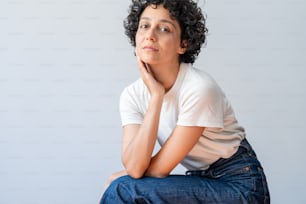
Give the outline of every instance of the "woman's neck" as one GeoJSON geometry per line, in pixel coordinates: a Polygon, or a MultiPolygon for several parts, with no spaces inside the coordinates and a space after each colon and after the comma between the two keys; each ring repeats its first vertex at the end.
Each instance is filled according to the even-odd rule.
{"type": "Polygon", "coordinates": [[[164,87],[167,93],[167,91],[169,91],[174,84],[176,80],[179,71],[180,63],[178,62],[176,63],[160,64],[156,64],[150,65],[151,69],[152,72],[156,80],[161,83],[164,87]]]}

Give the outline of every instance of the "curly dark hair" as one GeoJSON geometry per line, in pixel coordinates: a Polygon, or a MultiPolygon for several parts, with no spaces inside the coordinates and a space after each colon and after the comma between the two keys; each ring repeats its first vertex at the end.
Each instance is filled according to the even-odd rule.
{"type": "Polygon", "coordinates": [[[206,27],[206,20],[203,15],[201,9],[198,7],[196,2],[192,0],[133,0],[129,8],[129,14],[124,21],[125,34],[129,37],[131,45],[135,47],[136,45],[135,39],[141,14],[147,6],[152,5],[163,5],[165,9],[167,9],[172,17],[177,20],[180,26],[181,30],[181,42],[186,39],[187,45],[186,52],[180,56],[179,61],[187,63],[193,63],[200,52],[201,48],[203,44],[206,40],[208,30],[206,27]]]}

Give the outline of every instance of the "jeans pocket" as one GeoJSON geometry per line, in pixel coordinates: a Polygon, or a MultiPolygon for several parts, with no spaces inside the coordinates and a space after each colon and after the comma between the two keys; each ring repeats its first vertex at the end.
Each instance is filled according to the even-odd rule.
{"type": "Polygon", "coordinates": [[[224,169],[220,169],[210,170],[207,174],[208,177],[215,179],[220,179],[227,180],[231,181],[234,177],[236,181],[237,180],[244,179],[250,177],[250,166],[241,166],[243,167],[236,168],[224,169]]]}

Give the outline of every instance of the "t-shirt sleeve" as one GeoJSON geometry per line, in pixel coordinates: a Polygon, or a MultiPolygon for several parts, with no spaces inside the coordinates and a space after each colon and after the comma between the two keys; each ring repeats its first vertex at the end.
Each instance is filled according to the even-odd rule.
{"type": "Polygon", "coordinates": [[[185,95],[181,97],[179,113],[177,125],[186,126],[197,126],[215,128],[224,128],[223,116],[224,117],[223,111],[224,95],[218,86],[214,84],[203,85],[199,85],[194,87],[191,91],[187,91],[185,95]]]}
{"type": "Polygon", "coordinates": [[[140,108],[137,102],[137,97],[134,93],[133,95],[133,91],[127,87],[128,88],[125,88],[121,94],[120,98],[120,102],[119,106],[122,125],[123,126],[124,126],[128,124],[141,124],[143,120],[143,116],[144,117],[140,110],[140,108]]]}

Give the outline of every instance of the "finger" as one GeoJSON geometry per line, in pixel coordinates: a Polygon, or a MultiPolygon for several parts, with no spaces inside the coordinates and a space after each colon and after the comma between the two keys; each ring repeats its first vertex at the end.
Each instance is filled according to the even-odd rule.
{"type": "Polygon", "coordinates": [[[150,65],[145,63],[146,62],[143,62],[138,56],[137,59],[139,70],[143,77],[144,76],[148,77],[148,73],[150,75],[152,75],[151,68],[150,70],[150,65]]]}
{"type": "Polygon", "coordinates": [[[151,73],[151,68],[149,64],[145,63],[144,62],[145,67],[147,71],[147,72],[151,74],[152,72],[151,73]]]}
{"type": "Polygon", "coordinates": [[[137,60],[138,66],[141,72],[145,70],[146,70],[146,68],[143,61],[141,60],[139,56],[137,56],[137,60]]]}

